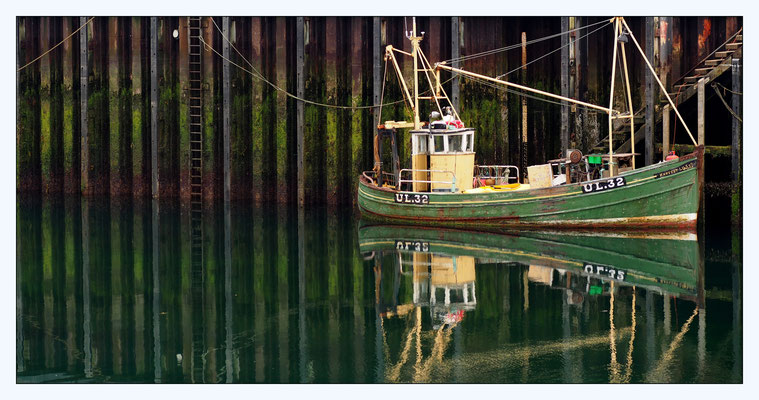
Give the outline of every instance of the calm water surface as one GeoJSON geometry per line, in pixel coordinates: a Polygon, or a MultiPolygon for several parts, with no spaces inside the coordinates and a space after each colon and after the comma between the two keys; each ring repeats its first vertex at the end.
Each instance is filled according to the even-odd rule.
{"type": "Polygon", "coordinates": [[[660,236],[541,233],[510,234],[369,225],[349,208],[338,213],[269,208],[254,209],[240,205],[206,211],[200,216],[168,203],[17,199],[16,382],[267,383],[290,382],[491,382],[495,383],[742,382],[742,312],[740,244],[728,228],[708,229],[701,235],[660,236]]]}

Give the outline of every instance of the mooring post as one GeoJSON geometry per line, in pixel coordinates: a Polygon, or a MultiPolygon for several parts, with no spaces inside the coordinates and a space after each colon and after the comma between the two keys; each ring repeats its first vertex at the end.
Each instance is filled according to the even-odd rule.
{"type": "MultiPolygon", "coordinates": [[[[81,133],[80,148],[80,172],[81,190],[85,193],[89,193],[89,168],[88,123],[88,78],[89,74],[88,63],[88,48],[87,44],[88,30],[88,26],[86,25],[79,31],[80,45],[80,128],[81,133]]],[[[87,21],[87,17],[80,17],[80,25],[84,25],[87,21]]]]}
{"type": "MultiPolygon", "coordinates": [[[[561,95],[565,97],[570,97],[569,90],[569,17],[561,17],[561,32],[565,32],[561,37],[561,95]]],[[[561,124],[560,131],[562,151],[562,157],[564,157],[569,147],[569,114],[570,110],[567,101],[562,101],[561,114],[561,124]]]]}
{"type": "MultiPolygon", "coordinates": [[[[305,174],[303,162],[304,162],[304,103],[301,101],[297,101],[296,111],[297,115],[297,121],[296,125],[297,135],[297,191],[298,205],[302,207],[305,203],[305,174]]],[[[304,17],[297,17],[296,22],[296,65],[297,91],[296,95],[300,98],[304,98],[305,92],[304,65],[304,17]]]]}
{"type": "MultiPolygon", "coordinates": [[[[735,117],[732,117],[732,130],[731,151],[732,171],[731,176],[734,183],[740,179],[742,135],[742,122],[735,117]]],[[[732,59],[732,83],[731,108],[735,116],[742,117],[742,68],[740,59],[732,59]]]]}
{"type": "MultiPolygon", "coordinates": [[[[527,121],[528,119],[528,113],[526,99],[523,95],[521,99],[522,117],[521,148],[521,163],[520,167],[522,174],[523,182],[526,182],[525,179],[527,177],[528,151],[527,133],[528,125],[527,121]]],[[[526,32],[521,32],[521,43],[522,55],[521,59],[522,65],[521,84],[526,86],[526,66],[527,62],[526,43],[526,32]]]]}
{"type": "MultiPolygon", "coordinates": [[[[655,120],[654,114],[655,110],[655,97],[656,89],[654,82],[653,72],[647,69],[645,77],[645,100],[646,104],[645,113],[645,139],[644,143],[645,151],[645,165],[649,165],[653,164],[653,156],[654,152],[653,145],[654,138],[653,134],[654,130],[655,120]]],[[[646,58],[654,63],[654,36],[655,34],[654,17],[646,17],[645,49],[646,53],[646,58]]]]}
{"type": "Polygon", "coordinates": [[[705,84],[706,78],[702,78],[698,80],[697,89],[697,139],[698,145],[705,145],[705,84]]]}
{"type": "MultiPolygon", "coordinates": [[[[451,22],[451,58],[455,60],[460,57],[460,34],[459,30],[460,26],[460,17],[452,17],[451,22]]],[[[459,101],[460,95],[459,78],[455,76],[451,82],[451,99],[454,109],[459,110],[459,101]]],[[[453,68],[460,68],[460,61],[453,61],[453,68]]]]}
{"type": "Polygon", "coordinates": [[[731,160],[732,166],[731,176],[733,184],[732,201],[732,215],[733,225],[741,225],[742,213],[742,161],[741,157],[742,139],[742,121],[738,120],[735,116],[742,117],[742,68],[741,59],[732,59],[732,83],[731,106],[734,116],[732,120],[731,160]]]}
{"type": "MultiPolygon", "coordinates": [[[[222,123],[223,127],[223,180],[224,184],[223,193],[223,199],[226,204],[230,199],[230,188],[231,184],[230,175],[230,128],[229,124],[230,90],[230,66],[229,61],[230,51],[229,40],[223,40],[223,78],[223,118],[222,123]]],[[[229,17],[222,17],[222,30],[224,38],[229,38],[229,17]]]]}
{"type": "Polygon", "coordinates": [[[153,198],[157,198],[159,189],[158,152],[158,68],[157,64],[158,30],[158,26],[157,17],[151,17],[150,24],[150,70],[151,78],[150,82],[151,98],[150,102],[151,108],[151,181],[151,194],[153,198]]]}
{"type": "Polygon", "coordinates": [[[670,150],[670,105],[664,105],[662,113],[662,130],[663,136],[662,145],[662,160],[665,160],[670,150]]]}

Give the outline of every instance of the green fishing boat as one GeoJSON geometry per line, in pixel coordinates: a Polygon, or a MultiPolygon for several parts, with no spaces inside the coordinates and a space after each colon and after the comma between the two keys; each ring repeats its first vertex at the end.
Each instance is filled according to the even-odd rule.
{"type": "MultiPolygon", "coordinates": [[[[625,86],[629,112],[613,110],[614,82],[618,47],[622,52],[625,78],[627,74],[624,45],[630,38],[643,56],[647,66],[653,70],[623,18],[613,17],[615,43],[610,106],[603,107],[455,68],[443,63],[432,65],[420,50],[415,21],[409,39],[412,43],[411,54],[387,45],[385,59],[392,64],[402,86],[405,100],[414,113],[414,122],[386,121],[379,125],[374,140],[374,168],[358,177],[358,206],[367,218],[383,221],[445,226],[545,228],[613,228],[678,229],[695,227],[701,205],[703,178],[703,146],[697,146],[693,153],[636,169],[634,139],[631,153],[615,153],[611,145],[612,122],[616,119],[631,119],[631,135],[634,128],[629,80],[625,86]],[[475,130],[464,125],[443,87],[439,77],[442,70],[492,84],[498,84],[603,111],[609,115],[609,154],[583,156],[579,150],[567,149],[566,157],[530,167],[520,175],[519,167],[511,165],[475,165],[475,130]],[[410,129],[411,145],[411,167],[402,169],[397,154],[397,134],[399,129],[410,129]],[[396,53],[414,58],[413,96],[407,86],[395,57],[396,53]],[[433,102],[435,109],[426,122],[420,121],[419,99],[433,102]],[[418,85],[420,72],[429,86],[430,96],[420,96],[418,85]],[[389,141],[391,160],[389,169],[382,161],[383,145],[389,141]]],[[[697,144],[668,94],[662,90],[693,141],[697,144]]]]}

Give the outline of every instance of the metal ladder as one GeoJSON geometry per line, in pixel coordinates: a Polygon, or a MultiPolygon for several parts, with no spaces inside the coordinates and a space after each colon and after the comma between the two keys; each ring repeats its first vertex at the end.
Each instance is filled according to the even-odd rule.
{"type": "Polygon", "coordinates": [[[190,212],[191,234],[191,265],[192,305],[197,314],[193,317],[192,328],[193,354],[192,382],[204,382],[203,354],[205,345],[203,312],[204,306],[203,248],[202,197],[202,110],[201,105],[202,87],[201,54],[202,50],[200,38],[202,34],[202,23],[200,17],[189,17],[189,96],[190,100],[189,109],[189,120],[190,166],[190,212]]]}

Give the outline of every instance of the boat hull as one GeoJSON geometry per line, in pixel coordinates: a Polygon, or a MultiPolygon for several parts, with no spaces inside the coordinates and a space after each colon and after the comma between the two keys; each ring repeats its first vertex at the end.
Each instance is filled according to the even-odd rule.
{"type": "Polygon", "coordinates": [[[702,185],[703,148],[699,147],[695,153],[682,157],[678,160],[660,163],[623,174],[618,177],[547,188],[513,191],[478,193],[438,193],[404,192],[375,186],[364,176],[359,177],[358,204],[364,216],[373,220],[443,226],[545,228],[638,228],[651,229],[674,228],[691,228],[696,227],[700,204],[702,185]],[[622,185],[610,185],[610,179],[624,178],[622,185]]]}

